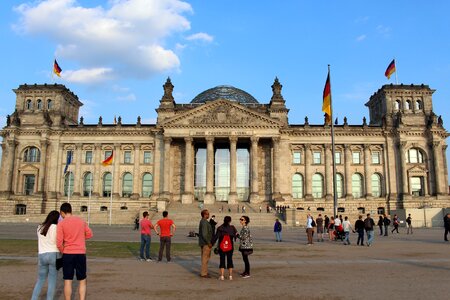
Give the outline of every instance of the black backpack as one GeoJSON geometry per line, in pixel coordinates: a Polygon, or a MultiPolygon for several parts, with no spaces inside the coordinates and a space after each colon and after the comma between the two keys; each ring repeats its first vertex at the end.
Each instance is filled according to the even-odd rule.
{"type": "Polygon", "coordinates": [[[364,221],[364,226],[366,230],[373,230],[373,225],[370,218],[366,218],[364,221]]]}

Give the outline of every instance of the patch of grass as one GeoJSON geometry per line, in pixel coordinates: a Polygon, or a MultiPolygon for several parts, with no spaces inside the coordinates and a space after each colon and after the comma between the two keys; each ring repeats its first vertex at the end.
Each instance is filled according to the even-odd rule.
{"type": "MultiPolygon", "coordinates": [[[[87,241],[86,245],[87,247],[87,255],[90,257],[122,258],[135,257],[139,255],[140,243],[138,242],[115,242],[93,241],[87,241]]],[[[37,256],[37,240],[0,240],[0,256],[37,256]]],[[[172,255],[184,255],[199,254],[200,252],[198,245],[191,243],[172,243],[171,248],[172,255]]],[[[159,242],[152,242],[151,247],[152,255],[155,255],[159,249],[159,242]]]]}

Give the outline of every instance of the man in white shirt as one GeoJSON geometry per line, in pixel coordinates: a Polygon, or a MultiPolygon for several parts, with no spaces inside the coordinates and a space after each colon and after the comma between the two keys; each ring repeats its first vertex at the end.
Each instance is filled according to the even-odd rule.
{"type": "Polygon", "coordinates": [[[345,235],[344,245],[350,245],[349,235],[351,230],[353,231],[352,226],[347,216],[345,216],[345,220],[343,222],[343,228],[345,235]]]}
{"type": "Polygon", "coordinates": [[[310,214],[308,214],[307,217],[306,226],[306,230],[308,241],[307,245],[312,245],[313,243],[313,239],[312,232],[313,234],[312,218],[310,214]]]}

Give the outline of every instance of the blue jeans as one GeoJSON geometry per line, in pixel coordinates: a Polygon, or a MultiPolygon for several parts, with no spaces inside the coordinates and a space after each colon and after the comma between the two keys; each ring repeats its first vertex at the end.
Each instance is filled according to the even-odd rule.
{"type": "Polygon", "coordinates": [[[346,244],[350,245],[350,239],[349,241],[350,233],[351,232],[346,231],[345,234],[344,244],[346,244]]]}
{"type": "Polygon", "coordinates": [[[141,234],[141,239],[140,254],[140,258],[145,259],[151,258],[150,257],[150,250],[151,236],[143,234],[141,234]],[[144,255],[144,246],[145,248],[145,258],[144,255]]]}
{"type": "Polygon", "coordinates": [[[276,240],[277,241],[281,241],[282,239],[282,235],[281,231],[279,232],[275,232],[276,240]]]}
{"type": "Polygon", "coordinates": [[[32,296],[31,300],[35,300],[39,299],[39,297],[42,288],[47,278],[48,278],[47,298],[45,299],[50,300],[54,298],[56,286],[57,276],[56,263],[56,259],[59,252],[48,252],[44,253],[38,255],[38,279],[35,285],[32,296]]]}
{"type": "Polygon", "coordinates": [[[374,232],[372,229],[371,231],[367,231],[368,242],[367,240],[368,245],[371,245],[373,241],[374,237],[374,232]]]}

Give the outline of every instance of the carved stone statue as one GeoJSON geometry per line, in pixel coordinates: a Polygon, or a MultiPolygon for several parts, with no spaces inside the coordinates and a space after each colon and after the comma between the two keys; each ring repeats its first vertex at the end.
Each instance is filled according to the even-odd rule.
{"type": "Polygon", "coordinates": [[[438,120],[438,125],[442,127],[443,125],[443,120],[441,115],[439,115],[438,120]]]}
{"type": "Polygon", "coordinates": [[[305,116],[305,125],[309,125],[309,120],[307,116],[305,116]]]}
{"type": "Polygon", "coordinates": [[[348,117],[344,117],[343,119],[344,123],[344,126],[347,126],[348,125],[347,118],[348,117]]]}
{"type": "Polygon", "coordinates": [[[102,117],[100,116],[98,121],[98,125],[102,125],[102,117]]]}
{"type": "Polygon", "coordinates": [[[120,125],[122,124],[122,119],[120,115],[118,118],[117,124],[120,125]]]}
{"type": "Polygon", "coordinates": [[[84,119],[82,115],[80,118],[79,124],[81,125],[84,125],[84,119]]]}
{"type": "Polygon", "coordinates": [[[366,126],[367,124],[367,122],[366,117],[363,117],[363,126],[366,126]]]}
{"type": "Polygon", "coordinates": [[[9,115],[7,115],[6,120],[6,125],[9,126],[11,125],[11,116],[9,115]]]}
{"type": "Polygon", "coordinates": [[[137,118],[137,125],[141,125],[141,118],[139,115],[137,118]]]}

